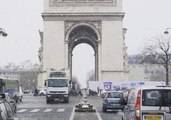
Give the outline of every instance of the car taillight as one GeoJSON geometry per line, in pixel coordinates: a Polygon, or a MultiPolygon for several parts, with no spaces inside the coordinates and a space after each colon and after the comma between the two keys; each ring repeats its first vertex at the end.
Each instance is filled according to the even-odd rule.
{"type": "Polygon", "coordinates": [[[136,114],[135,112],[136,116],[136,120],[140,120],[140,113],[141,99],[141,90],[139,90],[138,93],[136,101],[136,106],[135,104],[136,110],[136,114]]]}

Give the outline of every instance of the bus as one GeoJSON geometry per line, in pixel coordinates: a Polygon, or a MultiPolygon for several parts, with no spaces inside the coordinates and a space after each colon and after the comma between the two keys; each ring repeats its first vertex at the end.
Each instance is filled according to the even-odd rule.
{"type": "Polygon", "coordinates": [[[4,87],[4,91],[3,89],[4,93],[7,93],[13,97],[16,102],[21,101],[22,101],[22,93],[23,95],[19,82],[19,80],[9,79],[7,79],[3,78],[2,81],[3,79],[4,87]]]}

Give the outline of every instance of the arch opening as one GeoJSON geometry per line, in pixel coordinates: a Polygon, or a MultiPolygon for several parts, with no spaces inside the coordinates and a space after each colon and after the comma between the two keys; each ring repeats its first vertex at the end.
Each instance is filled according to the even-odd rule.
{"type": "MultiPolygon", "coordinates": [[[[94,52],[93,48],[89,45],[85,43],[81,43],[83,44],[78,44],[73,50],[72,55],[73,53],[72,59],[73,63],[72,64],[72,78],[77,79],[77,80],[80,84],[82,88],[88,87],[87,86],[87,80],[89,80],[92,74],[89,73],[95,73],[95,59],[94,52]]],[[[95,78],[95,75],[93,74],[94,76],[93,77],[95,78]]],[[[91,79],[94,80],[95,80],[95,79],[91,79]]]]}
{"type": "Polygon", "coordinates": [[[72,78],[72,61],[73,51],[75,47],[79,45],[85,43],[83,44],[87,44],[92,47],[94,51],[94,55],[95,61],[94,59],[95,67],[95,80],[98,80],[98,36],[95,30],[88,26],[84,25],[79,25],[81,26],[78,26],[73,29],[70,32],[68,36],[68,59],[69,57],[68,64],[69,66],[68,67],[70,70],[71,80],[72,78]]]}

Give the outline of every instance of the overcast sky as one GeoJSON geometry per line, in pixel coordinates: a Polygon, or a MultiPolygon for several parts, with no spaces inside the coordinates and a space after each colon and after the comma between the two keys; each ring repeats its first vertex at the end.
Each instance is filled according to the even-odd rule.
{"type": "MultiPolygon", "coordinates": [[[[0,66],[4,65],[10,62],[13,62],[17,64],[26,60],[29,59],[34,63],[38,63],[38,50],[40,46],[38,29],[43,30],[43,21],[41,15],[43,11],[43,0],[0,0],[0,27],[5,29],[9,36],[5,37],[0,36],[0,66]]],[[[163,34],[163,33],[167,27],[171,27],[171,0],[123,0],[123,12],[125,12],[125,16],[123,22],[123,27],[126,27],[128,30],[126,34],[126,38],[125,41],[128,47],[128,54],[135,54],[139,53],[142,49],[145,41],[153,37],[153,36],[163,34]]],[[[78,45],[74,50],[73,65],[75,69],[74,71],[76,72],[86,69],[83,73],[79,72],[80,75],[84,73],[85,74],[85,71],[89,71],[94,68],[94,54],[92,49],[90,46],[78,45]],[[81,65],[83,68],[79,69],[81,65]],[[80,56],[83,55],[87,57],[80,56]],[[86,57],[86,62],[85,60],[86,57]]]]}

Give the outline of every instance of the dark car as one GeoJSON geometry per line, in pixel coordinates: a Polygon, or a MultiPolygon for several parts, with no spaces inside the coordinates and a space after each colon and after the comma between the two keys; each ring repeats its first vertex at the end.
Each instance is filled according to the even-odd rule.
{"type": "Polygon", "coordinates": [[[71,89],[71,92],[70,90],[69,95],[73,96],[77,96],[78,94],[77,90],[71,89]]]}
{"type": "Polygon", "coordinates": [[[12,109],[15,114],[17,109],[16,101],[14,100],[12,95],[6,93],[5,95],[5,99],[9,102],[12,109]]]}
{"type": "Polygon", "coordinates": [[[0,120],[18,120],[18,118],[16,118],[14,113],[11,107],[9,102],[5,99],[5,94],[1,94],[0,97],[0,120]]]}
{"type": "Polygon", "coordinates": [[[89,94],[90,96],[94,96],[98,94],[97,92],[90,89],[89,90],[89,94]]]}
{"type": "Polygon", "coordinates": [[[123,110],[124,109],[124,105],[121,103],[124,102],[125,99],[124,98],[123,92],[119,91],[107,91],[103,99],[103,102],[102,109],[105,113],[108,109],[119,110],[123,110]]]}

